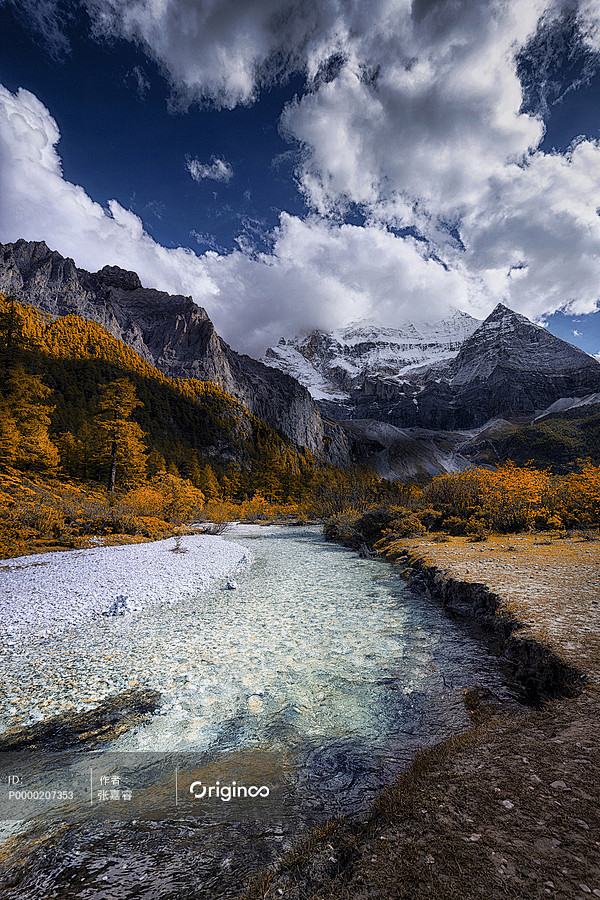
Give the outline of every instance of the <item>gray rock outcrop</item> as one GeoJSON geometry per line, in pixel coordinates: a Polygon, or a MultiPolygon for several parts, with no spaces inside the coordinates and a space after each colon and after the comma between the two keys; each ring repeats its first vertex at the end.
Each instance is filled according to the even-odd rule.
{"type": "Polygon", "coordinates": [[[19,240],[11,244],[0,245],[0,291],[13,294],[21,301],[55,315],[75,314],[98,323],[116,338],[127,344],[148,362],[170,377],[191,378],[213,382],[240,401],[251,412],[300,446],[308,449],[317,456],[339,464],[348,463],[349,443],[340,426],[325,422],[309,392],[292,377],[233,351],[218,335],[206,311],[194,303],[192,298],[143,287],[137,274],[109,265],[94,274],[77,267],[73,261],[48,248],[45,243],[19,240]]]}

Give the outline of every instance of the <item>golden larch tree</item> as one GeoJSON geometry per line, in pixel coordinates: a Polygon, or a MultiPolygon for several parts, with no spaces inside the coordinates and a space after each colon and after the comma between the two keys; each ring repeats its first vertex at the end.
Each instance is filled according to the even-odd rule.
{"type": "Polygon", "coordinates": [[[129,379],[124,378],[112,382],[102,387],[98,407],[98,411],[94,419],[95,427],[95,444],[93,452],[99,470],[107,476],[107,486],[109,491],[114,491],[117,484],[126,487],[133,486],[144,479],[146,472],[147,449],[144,443],[144,434],[138,423],[131,418],[134,409],[143,405],[137,398],[135,387],[129,379]]]}

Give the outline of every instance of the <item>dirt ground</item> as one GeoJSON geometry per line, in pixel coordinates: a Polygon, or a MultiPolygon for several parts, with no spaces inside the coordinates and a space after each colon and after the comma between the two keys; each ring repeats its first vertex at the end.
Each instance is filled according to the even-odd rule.
{"type": "Polygon", "coordinates": [[[502,597],[505,605],[528,628],[524,633],[549,643],[562,658],[584,671],[588,679],[600,684],[600,540],[592,541],[580,535],[559,537],[528,535],[495,536],[484,542],[474,543],[463,537],[452,538],[446,544],[424,539],[406,539],[407,549],[421,556],[456,579],[483,583],[502,597]]]}
{"type": "Polygon", "coordinates": [[[484,584],[501,597],[506,608],[527,626],[523,633],[551,646],[559,656],[585,673],[587,684],[578,696],[554,700],[535,710],[504,711],[476,692],[466,698],[476,724],[471,731],[418,755],[410,769],[382,794],[367,821],[360,823],[337,822],[313,835],[281,861],[277,868],[260,876],[247,891],[246,898],[337,900],[455,898],[459,900],[507,898],[573,898],[600,897],[600,598],[600,543],[577,537],[547,537],[515,535],[473,544],[460,537],[441,544],[427,539],[406,539],[406,549],[457,579],[484,584]]]}

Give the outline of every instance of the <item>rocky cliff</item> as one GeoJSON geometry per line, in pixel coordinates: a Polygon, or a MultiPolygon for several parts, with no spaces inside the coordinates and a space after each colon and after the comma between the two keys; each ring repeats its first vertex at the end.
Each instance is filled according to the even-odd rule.
{"type": "Polygon", "coordinates": [[[146,360],[169,376],[185,378],[190,377],[213,382],[242,402],[251,412],[282,432],[296,444],[307,448],[316,455],[342,465],[349,460],[349,443],[341,427],[324,422],[309,392],[292,377],[233,351],[217,334],[207,313],[190,298],[143,287],[137,274],[110,265],[93,274],[78,268],[73,261],[48,248],[45,243],[20,240],[12,244],[0,245],[0,291],[14,294],[19,300],[56,315],[75,314],[100,324],[115,337],[127,344],[146,360]]]}
{"type": "Polygon", "coordinates": [[[491,418],[499,416],[507,419],[532,415],[545,409],[562,398],[583,397],[600,390],[600,364],[582,350],[558,338],[502,304],[498,304],[489,316],[463,345],[452,365],[449,382],[452,398],[451,405],[456,427],[468,427],[482,423],[491,418]]]}

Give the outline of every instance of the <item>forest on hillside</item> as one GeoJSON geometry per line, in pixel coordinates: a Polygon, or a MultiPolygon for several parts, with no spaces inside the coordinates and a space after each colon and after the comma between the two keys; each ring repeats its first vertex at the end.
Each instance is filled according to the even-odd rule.
{"type": "Polygon", "coordinates": [[[0,399],[0,507],[3,556],[25,551],[44,536],[58,546],[78,546],[91,534],[130,534],[148,538],[170,533],[178,524],[198,517],[223,519],[279,513],[295,514],[297,505],[317,496],[353,490],[378,496],[394,490],[366,471],[343,472],[320,462],[250,413],[238,402],[211,382],[168,378],[97,324],[73,315],[55,317],[0,293],[0,372],[3,378],[0,399]]]}
{"type": "Polygon", "coordinates": [[[522,453],[537,443],[541,460],[474,468],[414,484],[385,481],[364,468],[342,470],[326,465],[248,412],[241,404],[212,383],[168,378],[97,324],[73,315],[55,317],[0,293],[0,556],[11,556],[47,547],[86,547],[91,539],[151,539],[175,533],[184,523],[210,521],[216,530],[231,520],[281,518],[329,522],[329,533],[348,539],[357,520],[379,509],[384,532],[401,537],[425,532],[469,535],[481,541],[493,530],[592,528],[600,523],[600,470],[592,456],[574,458],[576,451],[597,445],[597,416],[557,429],[553,421],[514,432],[511,446],[522,453]],[[557,466],[542,464],[557,439],[561,447],[557,466]]]}

